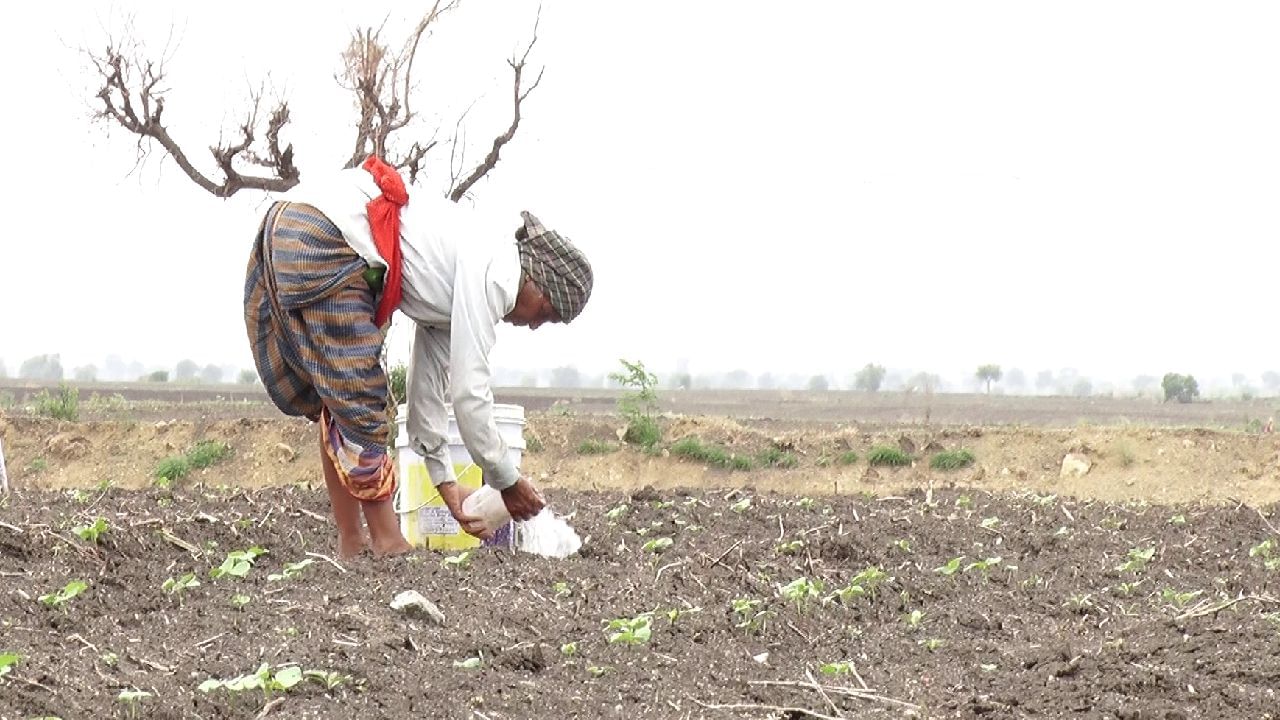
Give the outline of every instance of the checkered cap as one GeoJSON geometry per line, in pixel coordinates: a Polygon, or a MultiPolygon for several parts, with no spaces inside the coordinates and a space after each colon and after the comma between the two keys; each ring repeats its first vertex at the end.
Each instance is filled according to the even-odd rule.
{"type": "Polygon", "coordinates": [[[520,214],[524,222],[523,232],[517,234],[519,255],[522,269],[544,293],[563,321],[568,324],[581,313],[591,294],[593,282],[592,268],[585,256],[565,237],[554,231],[546,229],[541,222],[529,212],[525,211],[520,214]]]}

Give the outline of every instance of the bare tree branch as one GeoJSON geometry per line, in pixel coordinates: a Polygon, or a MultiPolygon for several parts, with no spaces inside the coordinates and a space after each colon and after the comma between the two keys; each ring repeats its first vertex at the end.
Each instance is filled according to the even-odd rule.
{"type": "Polygon", "coordinates": [[[490,150],[483,159],[464,180],[456,184],[452,184],[448,196],[450,200],[456,203],[482,178],[496,166],[502,148],[515,137],[521,118],[521,104],[541,81],[545,67],[540,70],[536,79],[527,89],[522,89],[522,77],[529,54],[537,41],[537,32],[541,8],[535,20],[532,37],[523,54],[518,60],[514,56],[507,62],[513,71],[513,118],[506,131],[494,139],[490,150]]]}
{"type": "Polygon", "coordinates": [[[353,93],[357,110],[356,135],[352,153],[344,168],[359,167],[370,154],[379,156],[397,168],[408,168],[411,178],[416,178],[426,153],[437,144],[434,137],[425,144],[417,141],[402,155],[393,155],[390,146],[391,136],[408,125],[416,116],[411,107],[413,65],[422,41],[440,16],[458,7],[462,0],[436,0],[432,7],[419,21],[398,53],[391,51],[381,38],[382,29],[367,28],[356,31],[342,56],[344,70],[338,84],[353,93]]]}
{"type": "Polygon", "coordinates": [[[240,129],[241,141],[234,145],[220,144],[209,149],[221,174],[221,179],[202,172],[170,133],[163,120],[165,106],[164,63],[126,52],[136,46],[127,35],[118,42],[109,37],[103,53],[86,52],[100,77],[101,85],[96,95],[99,105],[95,118],[115,124],[138,136],[138,163],[148,154],[152,140],[160,145],[192,181],[215,196],[228,197],[243,189],[283,191],[295,186],[300,178],[294,162],[292,146],[280,147],[280,132],[290,119],[287,104],[282,101],[274,110],[268,123],[266,153],[253,152],[261,93],[253,94],[253,107],[240,129]],[[237,157],[271,171],[269,176],[242,173],[237,166],[237,157]]]}

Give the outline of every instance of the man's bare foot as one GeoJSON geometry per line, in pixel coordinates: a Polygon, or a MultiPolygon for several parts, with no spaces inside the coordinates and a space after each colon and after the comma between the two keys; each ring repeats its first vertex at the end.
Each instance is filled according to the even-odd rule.
{"type": "Polygon", "coordinates": [[[375,557],[388,557],[401,555],[412,551],[412,546],[402,537],[396,537],[385,543],[380,542],[372,544],[373,553],[375,557]]]}
{"type": "Polygon", "coordinates": [[[370,545],[364,536],[355,538],[339,538],[338,547],[338,554],[341,559],[352,559],[362,554],[370,545]]]}

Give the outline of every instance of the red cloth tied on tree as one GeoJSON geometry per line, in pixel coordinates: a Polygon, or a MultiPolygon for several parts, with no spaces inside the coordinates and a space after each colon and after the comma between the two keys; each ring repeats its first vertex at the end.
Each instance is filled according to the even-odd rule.
{"type": "Polygon", "coordinates": [[[387,164],[375,155],[370,155],[363,164],[363,168],[371,173],[382,194],[367,203],[367,214],[375,246],[387,266],[382,291],[375,315],[375,324],[380,328],[389,319],[401,300],[402,272],[402,257],[400,241],[400,208],[408,203],[409,197],[403,180],[395,168],[387,164]]]}

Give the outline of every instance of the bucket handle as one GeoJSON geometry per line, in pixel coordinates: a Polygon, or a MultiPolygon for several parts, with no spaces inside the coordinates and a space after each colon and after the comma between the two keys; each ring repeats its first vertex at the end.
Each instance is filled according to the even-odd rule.
{"type": "MultiPolygon", "coordinates": [[[[392,496],[392,503],[393,511],[398,515],[404,515],[415,512],[425,507],[440,495],[437,489],[433,486],[432,491],[435,492],[435,496],[431,497],[415,507],[408,509],[400,508],[396,506],[400,495],[398,492],[392,496]]],[[[459,476],[478,466],[473,462],[468,465],[461,473],[457,473],[459,476]]]]}

